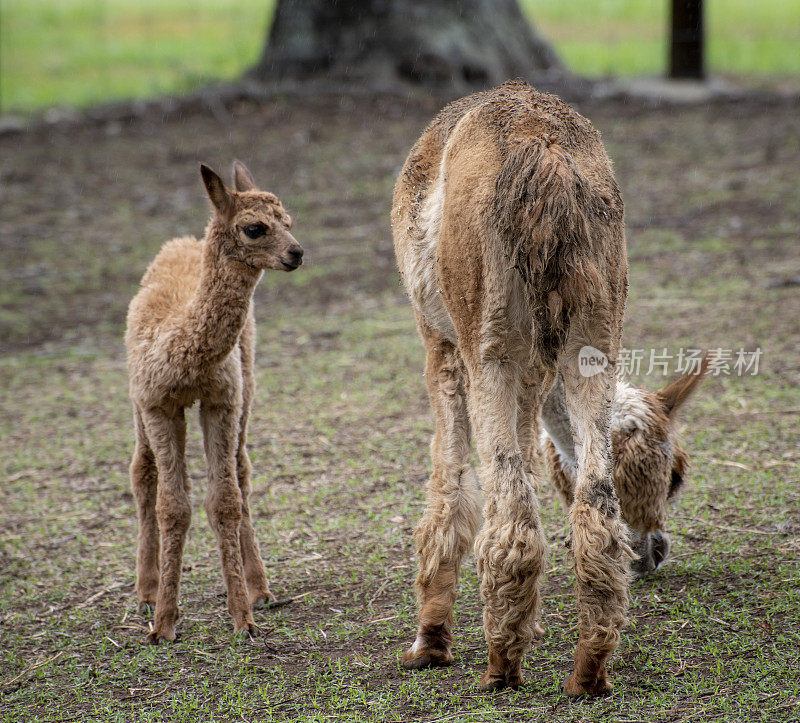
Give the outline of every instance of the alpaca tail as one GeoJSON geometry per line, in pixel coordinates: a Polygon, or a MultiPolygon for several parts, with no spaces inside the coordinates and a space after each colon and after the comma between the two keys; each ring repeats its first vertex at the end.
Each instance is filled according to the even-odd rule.
{"type": "Polygon", "coordinates": [[[534,139],[519,144],[509,151],[496,181],[492,206],[492,218],[512,266],[521,274],[527,289],[531,308],[535,349],[545,363],[553,363],[564,344],[572,311],[591,302],[600,283],[597,269],[591,258],[590,216],[595,203],[588,183],[567,153],[558,145],[542,139],[534,139]]]}
{"type": "Polygon", "coordinates": [[[671,416],[678,411],[697,388],[707,373],[714,358],[711,353],[706,353],[698,369],[685,374],[655,393],[667,415],[671,416]]]}

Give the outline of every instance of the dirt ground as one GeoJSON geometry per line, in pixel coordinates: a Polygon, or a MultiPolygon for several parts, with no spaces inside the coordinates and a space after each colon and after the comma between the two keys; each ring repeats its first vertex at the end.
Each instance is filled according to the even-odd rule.
{"type": "MultiPolygon", "coordinates": [[[[633,102],[584,100],[576,105],[601,130],[625,198],[631,268],[625,346],[675,354],[681,348],[762,351],[757,375],[722,374],[707,381],[683,417],[693,468],[670,522],[675,554],[657,575],[634,584],[631,624],[611,665],[617,692],[609,699],[572,703],[559,694],[576,636],[569,566],[563,547],[565,513],[549,486],[542,490],[543,515],[552,546],[551,568],[543,585],[547,636],[525,659],[526,688],[493,696],[478,695],[475,684],[486,660],[473,564],[466,564],[457,611],[456,666],[414,675],[399,670],[396,660],[414,631],[412,528],[423,510],[431,422],[421,376],[423,355],[395,269],[388,218],[392,184],[408,149],[443,101],[432,98],[285,97],[167,119],[145,118],[0,135],[0,720],[756,720],[800,720],[800,449],[798,443],[800,404],[800,107],[796,101],[756,99],[656,108],[633,102]],[[140,644],[147,624],[135,611],[133,568],[135,517],[126,474],[132,443],[122,341],[125,309],[150,258],[172,235],[201,234],[208,214],[197,166],[201,160],[226,173],[233,158],[245,160],[262,186],[277,193],[295,219],[294,234],[306,249],[306,264],[295,275],[267,274],[256,294],[259,333],[257,394],[250,436],[255,478],[252,509],[273,589],[294,603],[258,616],[263,634],[250,646],[232,640],[215,546],[202,512],[202,450],[195,426],[189,445],[196,508],[183,568],[181,640],[165,649],[140,644]]],[[[643,368],[635,380],[653,389],[666,381],[643,368]]]]}

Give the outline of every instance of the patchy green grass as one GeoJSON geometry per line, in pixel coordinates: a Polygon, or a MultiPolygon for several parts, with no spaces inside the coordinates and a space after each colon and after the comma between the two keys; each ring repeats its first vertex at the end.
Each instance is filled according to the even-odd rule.
{"type": "Polygon", "coordinates": [[[258,57],[271,17],[274,0],[264,0],[256,3],[245,0],[142,0],[131,2],[124,0],[11,0],[0,5],[0,23],[2,58],[0,65],[0,96],[4,110],[28,110],[57,105],[86,106],[120,98],[135,98],[185,91],[216,80],[235,78],[258,57]]]}
{"type": "MultiPolygon", "coordinates": [[[[133,3],[122,0],[10,0],[0,5],[0,96],[3,110],[28,111],[55,105],[86,106],[117,98],[134,98],[185,91],[213,80],[235,78],[256,61],[271,20],[275,0],[252,2],[244,0],[146,0],[133,3]]],[[[589,76],[659,74],[666,69],[669,3],[664,0],[585,0],[576,3],[559,0],[521,0],[523,9],[576,73],[589,76]]],[[[708,69],[721,74],[796,75],[800,72],[800,4],[792,0],[755,3],[744,0],[708,0],[707,7],[708,69]]]]}
{"type": "MultiPolygon", "coordinates": [[[[560,694],[576,638],[572,580],[564,548],[565,512],[548,485],[540,496],[552,556],[543,588],[546,636],[525,658],[526,688],[484,696],[475,687],[486,660],[473,562],[465,564],[457,620],[456,664],[448,669],[407,674],[396,664],[415,629],[413,527],[423,510],[431,424],[421,372],[423,355],[393,264],[387,212],[393,177],[407,149],[435,107],[385,101],[353,103],[347,99],[296,105],[286,100],[234,107],[228,123],[197,115],[172,124],[79,129],[0,140],[4,213],[0,221],[0,480],[0,720],[106,721],[287,720],[322,721],[792,721],[800,715],[800,515],[798,433],[797,287],[778,288],[764,282],[800,274],[796,232],[800,211],[796,191],[800,122],[793,106],[726,105],[653,111],[615,103],[581,108],[602,129],[626,199],[632,274],[625,343],[632,348],[726,347],[765,350],[758,376],[709,378],[685,413],[685,438],[694,466],[669,524],[674,554],[658,574],[634,584],[630,624],[610,665],[616,693],[605,700],[571,702],[560,694]],[[207,210],[195,164],[201,158],[219,167],[240,156],[288,206],[309,262],[295,275],[267,274],[258,291],[257,393],[249,440],[255,475],[252,508],[272,588],[294,604],[256,616],[262,632],[252,645],[234,641],[214,542],[201,505],[204,487],[201,440],[192,414],[188,444],[195,510],[183,565],[180,641],[154,649],[141,644],[148,623],[136,613],[133,566],[136,522],[126,471],[133,440],[121,338],[124,308],[148,260],[167,236],[202,230],[207,210]]],[[[637,380],[653,389],[664,380],[642,375],[637,380]]]]}

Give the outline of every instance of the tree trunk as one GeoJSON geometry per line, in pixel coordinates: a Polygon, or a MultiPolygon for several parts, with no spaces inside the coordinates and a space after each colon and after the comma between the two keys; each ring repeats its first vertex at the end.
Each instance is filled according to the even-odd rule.
{"type": "Polygon", "coordinates": [[[375,86],[392,86],[400,82],[457,89],[496,84],[512,77],[529,77],[545,74],[556,76],[565,74],[566,70],[550,46],[536,34],[521,12],[516,0],[279,0],[270,33],[260,61],[250,72],[250,76],[265,81],[300,80],[326,78],[375,86]]]}

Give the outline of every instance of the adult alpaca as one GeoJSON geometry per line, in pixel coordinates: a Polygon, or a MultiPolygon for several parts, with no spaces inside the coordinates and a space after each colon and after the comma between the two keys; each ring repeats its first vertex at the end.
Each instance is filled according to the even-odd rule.
{"type": "Polygon", "coordinates": [[[548,549],[539,518],[536,490],[541,478],[535,420],[557,374],[563,378],[566,405],[578,458],[574,500],[569,512],[579,620],[579,639],[565,691],[571,695],[608,693],[606,659],[617,646],[628,605],[630,551],[611,479],[609,422],[627,286],[627,269],[622,200],[599,135],[588,121],[554,96],[539,93],[524,82],[508,82],[498,88],[457,100],[437,115],[412,149],[396,183],[392,215],[396,256],[427,353],[426,378],[436,421],[428,507],[414,534],[420,561],[416,587],[420,604],[418,634],[402,661],[407,669],[452,662],[452,612],[461,559],[472,543],[481,519],[480,494],[471,462],[471,418],[480,459],[486,518],[476,543],[489,663],[480,683],[483,691],[522,684],[521,660],[539,626],[539,579],[548,549]],[[578,355],[584,345],[601,350],[610,361],[604,371],[586,378],[579,373],[578,355]]]}
{"type": "Polygon", "coordinates": [[[246,429],[254,391],[253,371],[255,328],[252,296],[264,269],[292,271],[302,263],[303,250],[290,233],[292,221],[275,195],[258,190],[248,170],[237,160],[233,170],[235,192],[228,190],[215,172],[201,164],[201,174],[214,211],[202,241],[189,237],[177,238],[164,245],[143,276],[141,288],[130,304],[126,337],[127,357],[137,443],[129,472],[138,512],[137,588],[141,613],[155,607],[153,627],[148,642],[174,641],[182,554],[191,514],[185,452],[185,409],[199,399],[208,471],[207,515],[218,541],[230,612],[237,632],[254,634],[253,608],[272,600],[249,512],[250,463],[246,448],[246,429]]]}

